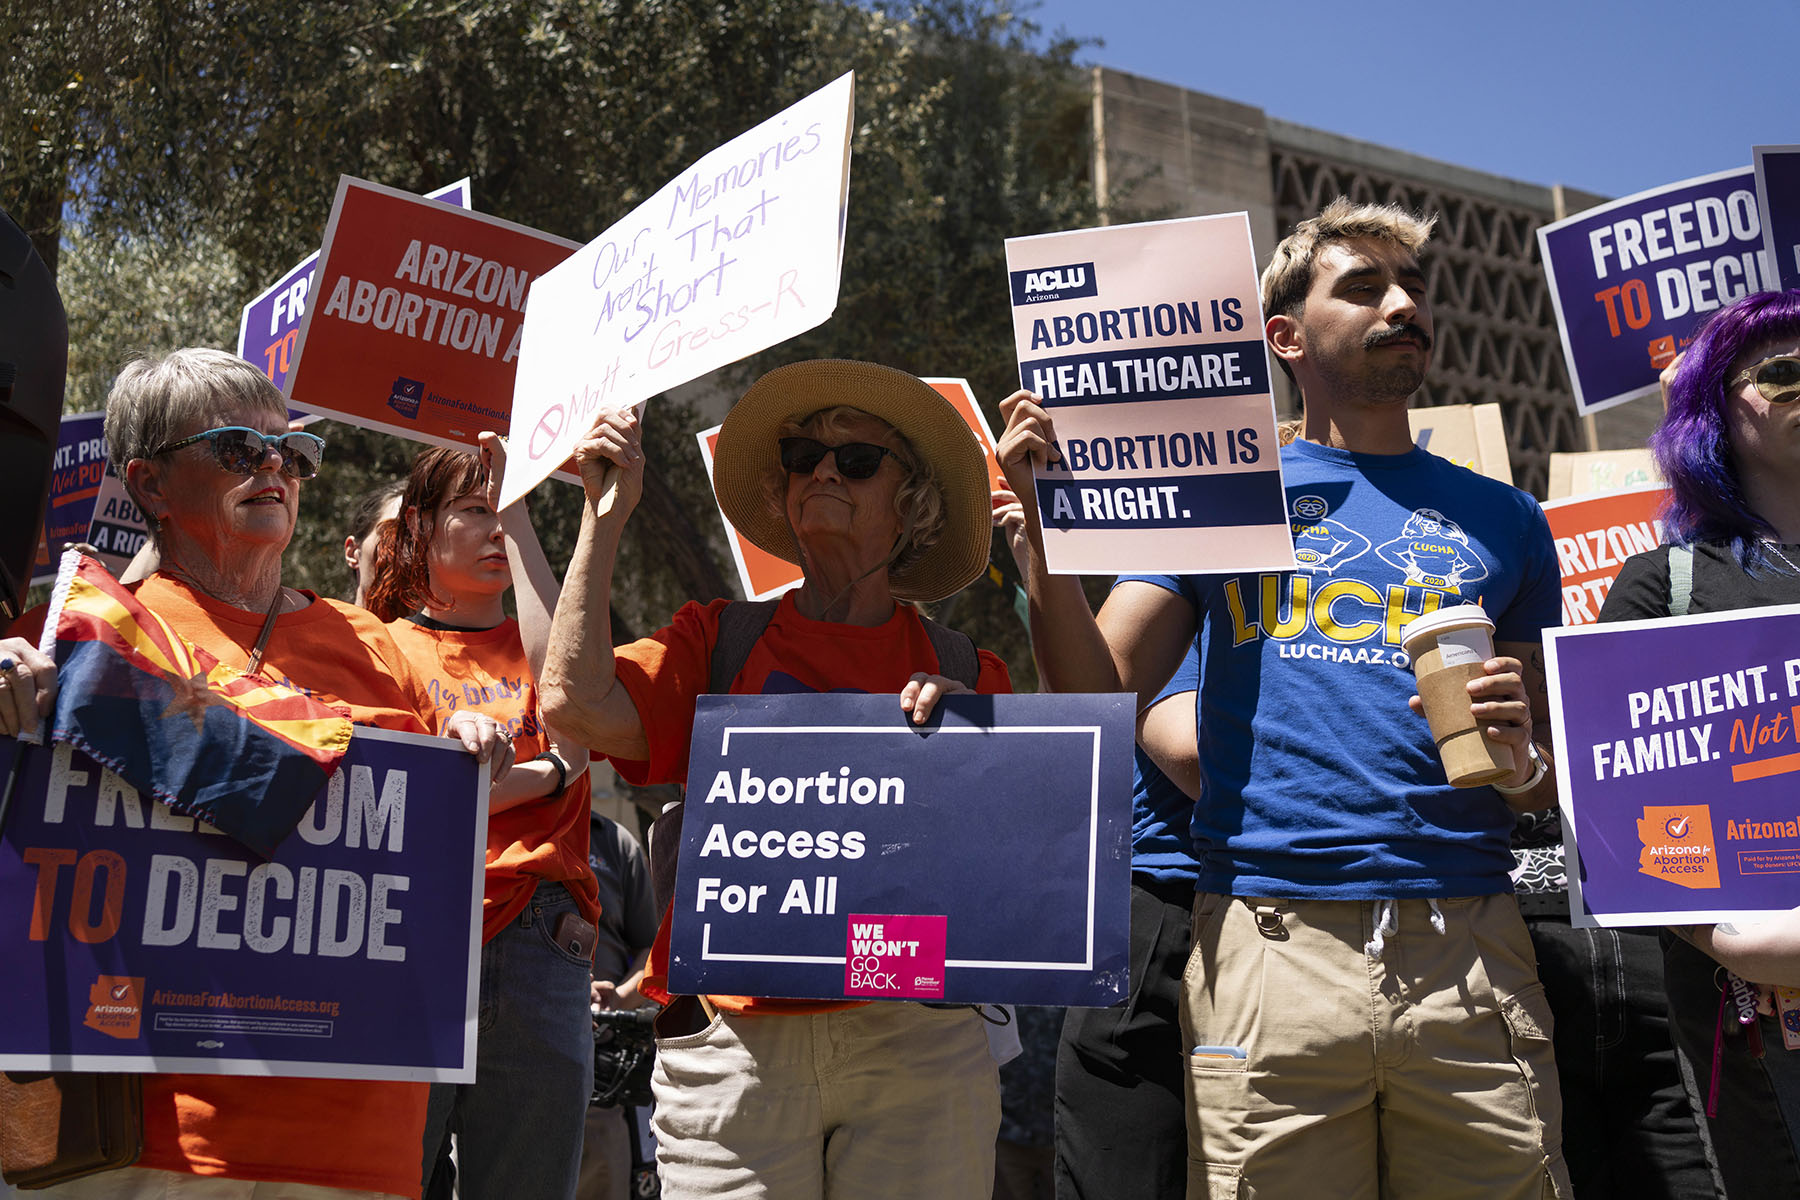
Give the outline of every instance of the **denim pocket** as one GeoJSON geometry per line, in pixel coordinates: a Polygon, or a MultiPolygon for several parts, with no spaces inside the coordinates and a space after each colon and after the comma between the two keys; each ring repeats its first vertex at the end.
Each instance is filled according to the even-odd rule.
{"type": "Polygon", "coordinates": [[[580,954],[559,943],[554,934],[556,925],[565,914],[575,914],[579,911],[572,898],[559,886],[548,903],[540,905],[534,902],[529,911],[531,924],[539,939],[561,959],[585,972],[591,973],[592,967],[591,955],[580,954]]]}

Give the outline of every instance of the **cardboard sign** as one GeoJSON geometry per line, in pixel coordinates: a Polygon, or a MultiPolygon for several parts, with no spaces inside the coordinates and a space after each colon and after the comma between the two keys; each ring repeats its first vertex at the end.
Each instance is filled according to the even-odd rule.
{"type": "Polygon", "coordinates": [[[115,577],[122,574],[149,537],[147,520],[109,464],[104,471],[85,539],[97,552],[97,556],[115,577]]]}
{"type": "Polygon", "coordinates": [[[1755,146],[1754,163],[1758,208],[1763,217],[1764,253],[1776,272],[1781,290],[1800,289],[1800,145],[1755,146]]]}
{"type": "Polygon", "coordinates": [[[45,526],[29,584],[54,583],[63,546],[69,542],[86,540],[102,481],[107,472],[107,458],[103,432],[104,412],[65,414],[60,422],[57,448],[51,467],[50,489],[45,515],[45,526]]]}
{"type": "Polygon", "coordinates": [[[1650,449],[1640,448],[1583,452],[1552,452],[1548,469],[1548,495],[1551,500],[1597,493],[1618,491],[1662,484],[1650,449]]]}
{"type": "MultiPolygon", "coordinates": [[[[358,728],[339,772],[271,861],[149,798],[70,746],[26,747],[11,815],[0,841],[0,1055],[0,1069],[168,1072],[473,1082],[488,784],[486,770],[450,739],[358,728]]],[[[0,738],[0,759],[9,763],[20,743],[0,738]]]]}
{"type": "MultiPolygon", "coordinates": [[[[738,533],[721,511],[720,515],[745,597],[754,600],[768,599],[798,585],[804,579],[800,567],[763,551],[738,533]]],[[[946,397],[969,424],[987,459],[991,491],[1007,487],[995,455],[995,440],[966,380],[958,378],[927,378],[922,380],[946,397]]],[[[715,446],[721,427],[716,425],[695,434],[710,485],[712,478],[715,446]]]]}
{"type": "Polygon", "coordinates": [[[1016,346],[1022,384],[1050,409],[1063,457],[1035,479],[1048,565],[1054,573],[1209,572],[1293,568],[1255,263],[1247,215],[1238,213],[1008,239],[1006,245],[1016,346]]]}
{"type": "Polygon", "coordinates": [[[1669,490],[1663,485],[1622,492],[1555,500],[1542,505],[1556,545],[1562,589],[1563,625],[1570,627],[1595,623],[1614,580],[1628,557],[1654,549],[1662,543],[1662,522],[1659,516],[1669,490]]]}
{"type": "Polygon", "coordinates": [[[1540,228],[1537,234],[1578,410],[1583,415],[1658,392],[1658,375],[1690,341],[1691,333],[1708,314],[1748,294],[1777,287],[1774,265],[1763,251],[1764,235],[1750,167],[1670,184],[1603,205],[1540,228]]]}
{"type": "Polygon", "coordinates": [[[602,410],[619,411],[810,329],[827,319],[837,306],[847,196],[854,76],[850,73],[708,154],[531,287],[520,366],[513,394],[514,421],[501,504],[524,495],[563,461],[602,410]]]}
{"type": "Polygon", "coordinates": [[[1800,864],[1800,816],[1795,805],[1800,764],[1795,728],[1800,715],[1800,605],[1546,631],[1545,644],[1565,838],[1581,869],[1569,871],[1572,913],[1579,925],[1634,926],[1728,921],[1793,909],[1800,864]]]}
{"type": "Polygon", "coordinates": [[[1511,485],[1514,481],[1500,407],[1497,403],[1477,405],[1445,405],[1408,410],[1409,426],[1415,442],[1419,447],[1475,472],[1511,485]]]}
{"type": "Polygon", "coordinates": [[[575,243],[483,214],[470,212],[345,176],[341,177],[289,381],[291,403],[307,411],[430,444],[475,449],[479,432],[508,428],[527,290],[533,280],[569,255],[575,243]]]}
{"type": "Polygon", "coordinates": [[[701,696],[694,728],[672,928],[670,979],[674,991],[787,997],[900,999],[1106,1007],[1126,993],[1128,969],[1132,704],[1126,695],[949,696],[924,729],[911,727],[892,695],[837,694],[701,696]],[[1004,849],[1014,835],[1030,842],[1029,854],[1004,849]]]}
{"type": "MultiPolygon", "coordinates": [[[[291,366],[295,358],[308,295],[319,256],[315,250],[244,307],[241,315],[237,354],[263,369],[279,390],[285,393],[291,366]]],[[[466,210],[470,208],[470,179],[466,178],[427,194],[428,198],[466,210]]]]}

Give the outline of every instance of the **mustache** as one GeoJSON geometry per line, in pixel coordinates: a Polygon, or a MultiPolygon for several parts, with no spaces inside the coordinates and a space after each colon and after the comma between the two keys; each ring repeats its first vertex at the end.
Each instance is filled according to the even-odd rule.
{"type": "Polygon", "coordinates": [[[1433,344],[1430,335],[1419,326],[1409,322],[1402,322],[1366,336],[1363,343],[1365,349],[1372,349],[1398,340],[1409,339],[1415,340],[1423,350],[1429,351],[1433,344]]]}

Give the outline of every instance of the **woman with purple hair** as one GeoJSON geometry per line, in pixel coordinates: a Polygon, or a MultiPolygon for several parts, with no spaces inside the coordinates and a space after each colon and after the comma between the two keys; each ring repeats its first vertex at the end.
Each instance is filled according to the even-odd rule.
{"type": "MultiPolygon", "coordinates": [[[[1800,291],[1754,293],[1712,316],[1663,378],[1669,407],[1650,444],[1671,491],[1664,513],[1665,546],[1627,560],[1609,595],[1599,620],[1616,621],[1800,603],[1800,291]]],[[[1772,986],[1800,987],[1800,911],[1753,924],[1675,927],[1664,939],[1664,969],[1674,1041],[1699,1076],[1694,1108],[1705,1117],[1729,1195],[1800,1195],[1800,1051],[1787,1050],[1769,998],[1772,986]],[[1760,995],[1762,1013],[1747,1027],[1726,1019],[1721,992],[1737,983],[1745,996],[1760,995]]]]}

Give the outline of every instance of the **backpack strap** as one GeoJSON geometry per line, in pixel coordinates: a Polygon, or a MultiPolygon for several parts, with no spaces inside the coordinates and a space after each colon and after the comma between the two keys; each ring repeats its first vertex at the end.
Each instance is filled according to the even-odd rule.
{"type": "Polygon", "coordinates": [[[920,619],[938,660],[940,674],[961,683],[972,690],[977,689],[980,670],[980,661],[975,643],[967,634],[950,629],[920,614],[920,619]]]}
{"type": "MultiPolygon", "coordinates": [[[[717,638],[710,657],[707,694],[725,694],[744,665],[752,648],[768,626],[780,602],[778,598],[759,602],[731,601],[720,613],[717,638]]],[[[682,830],[683,802],[675,802],[657,816],[650,830],[650,870],[654,897],[659,911],[667,909],[673,897],[682,830]]]]}
{"type": "Polygon", "coordinates": [[[1668,563],[1669,571],[1669,616],[1688,616],[1692,595],[1694,554],[1691,546],[1672,545],[1669,549],[1668,563]]]}
{"type": "Polygon", "coordinates": [[[717,639],[710,658],[708,694],[728,694],[733,681],[746,663],[750,652],[768,626],[779,604],[778,597],[760,602],[734,601],[727,604],[720,614],[717,639]]]}

